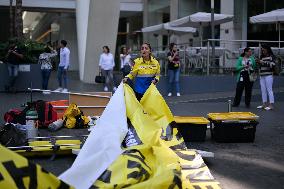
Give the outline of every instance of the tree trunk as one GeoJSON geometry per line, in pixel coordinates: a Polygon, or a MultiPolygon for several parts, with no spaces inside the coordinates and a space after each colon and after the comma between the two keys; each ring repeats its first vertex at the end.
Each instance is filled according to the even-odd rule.
{"type": "Polygon", "coordinates": [[[13,38],[14,34],[14,32],[13,28],[14,24],[12,23],[14,23],[13,16],[13,0],[10,0],[9,11],[10,26],[9,31],[10,38],[13,38]]]}
{"type": "Polygon", "coordinates": [[[23,27],[22,12],[22,0],[16,0],[15,15],[15,24],[16,36],[19,40],[20,39],[23,37],[23,27]]]}

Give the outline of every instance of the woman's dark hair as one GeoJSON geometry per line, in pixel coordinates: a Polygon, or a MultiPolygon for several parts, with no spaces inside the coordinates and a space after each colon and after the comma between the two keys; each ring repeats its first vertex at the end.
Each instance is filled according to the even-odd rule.
{"type": "Polygon", "coordinates": [[[172,51],[174,46],[177,44],[174,43],[170,43],[169,48],[170,51],[172,51]]]}
{"type": "Polygon", "coordinates": [[[103,46],[103,50],[105,48],[107,51],[108,54],[110,51],[109,47],[107,46],[103,46]]]}
{"type": "Polygon", "coordinates": [[[51,49],[47,46],[44,48],[44,52],[47,53],[51,53],[51,49]]]}
{"type": "MultiPolygon", "coordinates": [[[[272,51],[271,47],[265,44],[264,44],[261,46],[262,48],[267,50],[268,56],[274,57],[273,51],[272,51]]],[[[261,58],[265,56],[263,54],[261,50],[261,58]]]]}
{"type": "Polygon", "coordinates": [[[122,48],[121,46],[120,53],[120,54],[124,54],[123,49],[124,51],[124,47],[127,51],[127,48],[123,46],[122,48]]]}
{"type": "Polygon", "coordinates": [[[61,40],[61,43],[65,48],[67,44],[67,41],[63,40],[61,40]]]}
{"type": "Polygon", "coordinates": [[[241,57],[244,57],[246,52],[248,52],[248,51],[252,49],[248,47],[247,47],[243,50],[243,54],[242,52],[241,57]]]}

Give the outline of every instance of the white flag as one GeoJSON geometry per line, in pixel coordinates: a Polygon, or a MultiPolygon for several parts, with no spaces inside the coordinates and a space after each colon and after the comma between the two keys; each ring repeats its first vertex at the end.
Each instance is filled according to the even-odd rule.
{"type": "Polygon", "coordinates": [[[120,154],[122,154],[121,144],[126,135],[128,130],[127,126],[126,107],[125,109],[124,91],[123,84],[120,84],[115,93],[110,100],[107,106],[97,123],[92,130],[84,145],[72,166],[69,169],[59,176],[60,179],[76,188],[84,189],[90,188],[92,185],[105,170],[110,166],[113,161],[117,159],[120,154]]]}

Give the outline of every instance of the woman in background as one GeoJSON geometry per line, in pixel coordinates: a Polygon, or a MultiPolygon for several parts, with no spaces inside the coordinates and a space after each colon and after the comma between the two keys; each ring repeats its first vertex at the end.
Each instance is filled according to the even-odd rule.
{"type": "Polygon", "coordinates": [[[121,66],[121,70],[123,74],[123,78],[124,77],[130,73],[132,65],[131,62],[131,56],[129,55],[129,51],[126,47],[122,47],[121,49],[120,58],[121,66]]]}
{"type": "Polygon", "coordinates": [[[275,66],[275,58],[273,53],[270,47],[266,45],[262,45],[261,54],[260,60],[257,60],[258,66],[259,64],[260,74],[260,82],[262,97],[262,101],[264,103],[256,108],[260,109],[271,110],[275,107],[273,107],[274,101],[274,96],[272,87],[273,83],[273,70],[275,66]],[[269,103],[267,100],[267,95],[269,98],[269,103]]]}
{"type": "Polygon", "coordinates": [[[172,96],[173,87],[175,84],[177,96],[180,96],[180,87],[179,83],[180,67],[180,62],[179,55],[178,51],[177,46],[175,43],[171,43],[169,47],[170,52],[167,54],[168,60],[168,71],[169,79],[168,92],[168,96],[172,96]]]}
{"type": "Polygon", "coordinates": [[[244,49],[244,51],[239,58],[236,65],[237,79],[237,83],[236,92],[233,104],[233,108],[239,106],[241,99],[243,91],[244,88],[245,90],[245,101],[246,107],[250,107],[251,96],[252,94],[252,89],[254,81],[250,79],[250,75],[255,72],[256,66],[255,60],[253,56],[252,55],[252,50],[248,47],[244,49]]]}
{"type": "MultiPolygon", "coordinates": [[[[38,63],[41,64],[41,68],[42,82],[42,88],[43,90],[47,90],[48,86],[48,84],[51,72],[53,67],[52,64],[52,58],[57,56],[57,52],[50,47],[51,46],[46,46],[43,53],[41,54],[40,54],[39,58],[38,63]]],[[[48,91],[43,91],[43,94],[50,94],[50,92],[48,91]]]]}
{"type": "Polygon", "coordinates": [[[100,55],[99,66],[103,76],[105,76],[106,80],[105,79],[104,91],[108,91],[109,89],[113,89],[114,92],[116,89],[115,85],[114,84],[113,73],[113,69],[115,65],[114,58],[108,46],[103,46],[103,53],[100,55]]]}

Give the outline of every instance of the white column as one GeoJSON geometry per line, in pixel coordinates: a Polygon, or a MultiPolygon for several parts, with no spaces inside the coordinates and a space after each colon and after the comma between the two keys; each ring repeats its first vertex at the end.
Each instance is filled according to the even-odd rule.
{"type": "Polygon", "coordinates": [[[84,76],[85,56],[86,46],[87,40],[87,35],[89,8],[90,0],[83,0],[85,1],[80,0],[76,0],[76,15],[77,29],[78,49],[79,69],[80,80],[83,80],[84,76]]]}
{"type": "Polygon", "coordinates": [[[106,45],[110,48],[112,54],[115,55],[115,49],[116,43],[120,9],[120,1],[106,0],[77,0],[76,12],[77,14],[77,28],[79,55],[80,75],[80,79],[85,82],[90,83],[94,83],[95,75],[99,73],[98,69],[99,57],[102,52],[102,47],[106,45]]]}
{"type": "MultiPolygon", "coordinates": [[[[242,27],[241,25],[242,31],[241,29],[242,33],[242,40],[247,40],[247,24],[248,12],[247,7],[248,9],[247,5],[248,7],[247,2],[247,0],[242,0],[242,20],[241,18],[242,22],[242,27]]],[[[243,47],[246,47],[247,45],[246,41],[245,43],[244,41],[242,44],[243,47]]]]}

